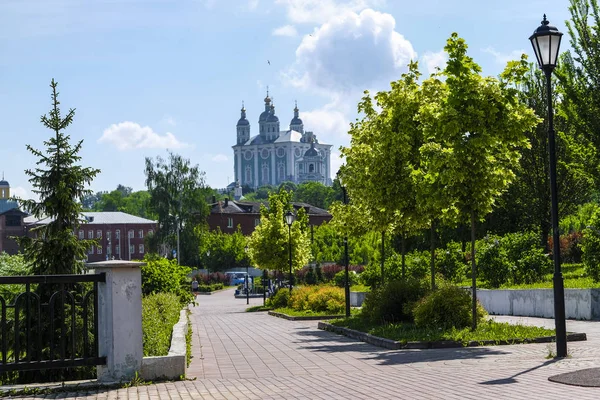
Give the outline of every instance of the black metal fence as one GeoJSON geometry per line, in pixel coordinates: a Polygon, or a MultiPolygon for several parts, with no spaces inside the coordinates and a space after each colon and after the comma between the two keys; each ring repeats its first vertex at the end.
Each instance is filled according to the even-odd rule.
{"type": "Polygon", "coordinates": [[[105,282],[106,277],[104,273],[84,275],[6,276],[0,278],[0,373],[19,371],[65,368],[106,364],[106,357],[99,357],[98,348],[98,282],[105,282]]]}

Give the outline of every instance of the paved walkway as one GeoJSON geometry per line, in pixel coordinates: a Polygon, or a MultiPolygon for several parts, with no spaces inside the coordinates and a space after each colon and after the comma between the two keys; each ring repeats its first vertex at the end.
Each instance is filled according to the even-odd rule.
{"type": "MultiPolygon", "coordinates": [[[[317,321],[289,321],[269,316],[264,313],[245,313],[246,299],[235,299],[231,289],[208,296],[198,296],[200,305],[192,308],[193,338],[193,358],[187,374],[191,380],[121,389],[72,394],[58,393],[44,398],[127,399],[454,399],[600,399],[600,388],[583,388],[552,383],[547,380],[548,376],[600,365],[600,322],[567,321],[567,331],[586,332],[589,341],[568,343],[570,358],[558,361],[545,359],[550,349],[555,350],[554,344],[540,344],[428,350],[387,350],[317,329],[317,321]]],[[[553,327],[553,320],[530,318],[497,317],[498,320],[515,321],[553,327]]],[[[262,304],[262,299],[250,299],[250,305],[262,304]]]]}

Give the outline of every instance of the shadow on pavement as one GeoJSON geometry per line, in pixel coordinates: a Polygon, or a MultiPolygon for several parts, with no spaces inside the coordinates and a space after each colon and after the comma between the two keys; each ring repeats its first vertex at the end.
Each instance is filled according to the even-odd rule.
{"type": "Polygon", "coordinates": [[[552,359],[554,360],[549,360],[539,365],[520,372],[513,375],[507,378],[498,379],[489,381],[481,382],[478,384],[489,385],[508,384],[517,383],[516,377],[530,372],[543,367],[551,364],[557,361],[557,359],[552,359]]]}
{"type": "Polygon", "coordinates": [[[392,365],[439,361],[449,360],[472,359],[478,359],[493,355],[507,354],[507,352],[499,349],[484,347],[474,347],[439,349],[426,349],[420,350],[416,349],[394,350],[390,350],[376,346],[340,335],[321,330],[296,331],[294,334],[300,338],[297,343],[303,348],[311,351],[332,353],[341,352],[353,352],[368,353],[363,359],[376,360],[382,365],[392,365]]]}

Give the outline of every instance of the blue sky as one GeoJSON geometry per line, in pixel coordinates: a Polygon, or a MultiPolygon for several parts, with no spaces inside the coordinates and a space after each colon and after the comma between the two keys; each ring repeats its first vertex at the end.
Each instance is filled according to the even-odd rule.
{"type": "MultiPolygon", "coordinates": [[[[321,142],[333,145],[332,167],[334,174],[340,164],[338,146],[349,144],[348,123],[356,118],[356,105],[363,90],[382,90],[401,75],[410,59],[418,59],[423,73],[444,62],[442,49],[451,32],[456,32],[468,42],[470,54],[482,67],[485,75],[498,75],[508,60],[518,58],[523,51],[533,57],[528,38],[546,13],[551,23],[566,33],[565,20],[569,17],[567,1],[541,0],[489,2],[482,0],[423,0],[419,1],[385,0],[0,0],[0,167],[16,195],[31,197],[31,187],[23,170],[34,167],[36,160],[26,149],[26,143],[40,149],[51,133],[39,123],[39,117],[50,109],[50,79],[58,80],[62,109],[76,108],[75,121],[67,131],[73,141],[83,139],[83,164],[103,170],[90,186],[93,191],[114,190],[118,184],[144,190],[144,157],[166,156],[168,149],[188,158],[206,172],[206,183],[212,187],[223,187],[233,180],[232,146],[236,138],[236,123],[244,100],[254,136],[268,85],[284,130],[292,117],[295,99],[307,130],[313,130],[321,142]]],[[[564,37],[562,50],[568,49],[568,36],[564,37]]]]}

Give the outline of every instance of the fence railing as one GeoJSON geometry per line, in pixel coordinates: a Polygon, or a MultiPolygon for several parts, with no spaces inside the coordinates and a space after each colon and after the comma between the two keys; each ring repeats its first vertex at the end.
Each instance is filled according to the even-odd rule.
{"type": "Polygon", "coordinates": [[[98,332],[99,324],[98,283],[106,281],[106,273],[98,274],[72,275],[0,276],[0,372],[20,371],[102,365],[106,365],[106,357],[100,357],[98,350],[99,337],[98,332]]]}

